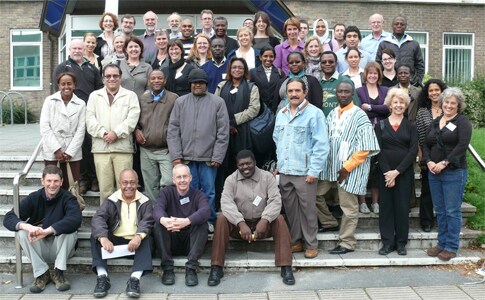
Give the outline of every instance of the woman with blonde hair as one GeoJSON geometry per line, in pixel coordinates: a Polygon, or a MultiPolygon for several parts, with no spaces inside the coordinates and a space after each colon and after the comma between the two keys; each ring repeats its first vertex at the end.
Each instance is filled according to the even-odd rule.
{"type": "Polygon", "coordinates": [[[123,34],[119,32],[116,32],[113,38],[113,42],[114,52],[106,57],[101,61],[103,69],[106,65],[111,64],[115,64],[119,65],[121,60],[125,60],[125,54],[124,50],[125,38],[123,34]]]}
{"type": "Polygon", "coordinates": [[[191,47],[187,61],[188,62],[197,67],[202,67],[207,61],[212,59],[211,41],[209,36],[203,34],[199,34],[194,38],[194,42],[192,48],[191,47]]]}
{"type": "Polygon", "coordinates": [[[261,64],[259,57],[259,50],[253,49],[253,32],[249,28],[245,27],[241,27],[237,32],[237,40],[239,44],[239,48],[236,49],[226,54],[228,61],[234,56],[240,58],[244,58],[249,68],[249,70],[253,69],[261,64]]]}
{"type": "Polygon", "coordinates": [[[379,251],[379,255],[386,255],[396,250],[398,255],[406,255],[407,251],[405,247],[407,243],[409,230],[409,201],[412,191],[411,187],[414,180],[414,171],[413,167],[418,151],[418,136],[415,124],[406,118],[404,114],[411,100],[408,94],[402,89],[392,88],[388,93],[384,103],[391,109],[391,114],[386,120],[381,120],[375,128],[377,138],[381,150],[377,157],[379,164],[379,179],[380,201],[379,228],[383,247],[379,251]]]}
{"type": "Polygon", "coordinates": [[[97,40],[95,34],[91,32],[87,32],[86,34],[85,32],[83,39],[85,46],[84,53],[84,57],[88,59],[92,65],[94,65],[99,71],[102,67],[102,57],[94,53],[94,51],[96,47],[97,40]]]}
{"type": "Polygon", "coordinates": [[[299,52],[303,52],[305,43],[299,40],[300,24],[299,19],[295,17],[291,17],[284,22],[283,28],[283,32],[287,38],[284,42],[280,44],[275,47],[276,57],[274,64],[275,66],[285,73],[285,75],[289,75],[290,69],[288,63],[288,58],[289,54],[296,51],[299,52]]]}
{"type": "Polygon", "coordinates": [[[306,75],[311,75],[319,80],[321,79],[321,74],[320,57],[323,52],[323,47],[318,37],[317,36],[313,36],[308,39],[306,43],[305,42],[304,54],[306,61],[306,75]]]}

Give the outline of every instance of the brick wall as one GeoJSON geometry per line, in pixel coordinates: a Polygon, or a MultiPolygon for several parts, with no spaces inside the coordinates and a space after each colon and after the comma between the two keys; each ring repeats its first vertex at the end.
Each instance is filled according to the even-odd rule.
{"type": "Polygon", "coordinates": [[[331,27],[338,22],[342,22],[347,25],[355,25],[362,29],[368,29],[368,17],[375,13],[383,14],[385,21],[385,30],[393,32],[390,25],[394,16],[403,15],[408,17],[408,31],[424,31],[429,33],[428,47],[429,51],[428,72],[432,77],[442,78],[442,60],[443,32],[475,33],[475,73],[485,73],[485,5],[420,4],[398,3],[370,3],[366,1],[335,1],[313,0],[304,1],[288,0],[285,3],[296,16],[305,16],[312,22],[317,18],[325,18],[331,27]]]}
{"type": "MultiPolygon", "coordinates": [[[[0,39],[3,43],[0,43],[0,69],[4,71],[3,76],[0,76],[0,91],[10,91],[10,29],[38,29],[43,5],[43,1],[36,1],[0,1],[1,22],[0,23],[0,39]]],[[[17,91],[24,95],[28,100],[28,106],[38,118],[44,100],[50,93],[50,85],[51,73],[50,62],[51,52],[55,53],[55,58],[54,62],[57,62],[57,38],[54,38],[54,44],[51,44],[47,34],[43,34],[43,70],[43,90],[39,91],[17,91]]]]}

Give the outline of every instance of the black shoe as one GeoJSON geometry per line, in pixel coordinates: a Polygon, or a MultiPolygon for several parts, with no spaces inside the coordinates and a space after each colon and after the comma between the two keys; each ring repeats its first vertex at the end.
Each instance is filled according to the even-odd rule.
{"type": "Polygon", "coordinates": [[[318,232],[321,233],[328,232],[332,232],[339,231],[339,227],[337,224],[337,226],[326,228],[322,226],[323,227],[319,227],[318,232]]]}
{"type": "Polygon", "coordinates": [[[404,256],[407,255],[407,251],[405,247],[406,246],[399,246],[398,245],[397,250],[398,255],[404,256]]]}
{"type": "Polygon", "coordinates": [[[161,280],[162,284],[167,285],[173,285],[175,282],[175,274],[173,269],[169,269],[171,270],[167,270],[163,271],[163,276],[162,274],[161,280]]]}
{"type": "Polygon", "coordinates": [[[221,279],[224,275],[222,267],[216,266],[212,266],[210,272],[208,279],[208,285],[211,286],[217,286],[220,282],[221,279]]]}
{"type": "Polygon", "coordinates": [[[335,248],[329,251],[330,254],[345,254],[350,252],[354,252],[354,250],[350,249],[344,247],[339,245],[335,248]]]}
{"type": "Polygon", "coordinates": [[[101,298],[105,297],[108,293],[108,289],[109,290],[111,286],[109,277],[106,275],[100,275],[102,276],[97,276],[97,280],[93,295],[93,296],[97,298],[101,298]]]}
{"type": "Polygon", "coordinates": [[[295,283],[295,279],[292,271],[292,267],[290,266],[282,266],[281,269],[281,276],[283,279],[283,283],[285,283],[287,285],[294,285],[295,283]]]}
{"type": "Polygon", "coordinates": [[[382,255],[387,255],[395,250],[393,246],[389,245],[385,245],[379,250],[379,254],[382,255]]]}
{"type": "Polygon", "coordinates": [[[431,232],[432,228],[432,226],[430,225],[422,225],[422,230],[425,232],[431,232]]]}
{"type": "Polygon", "coordinates": [[[194,286],[198,285],[198,279],[197,275],[196,270],[188,268],[186,268],[185,281],[186,286],[194,286]]]}
{"type": "Polygon", "coordinates": [[[139,279],[134,277],[129,277],[131,278],[127,281],[126,294],[127,296],[131,298],[139,298],[140,296],[140,281],[139,279]]]}

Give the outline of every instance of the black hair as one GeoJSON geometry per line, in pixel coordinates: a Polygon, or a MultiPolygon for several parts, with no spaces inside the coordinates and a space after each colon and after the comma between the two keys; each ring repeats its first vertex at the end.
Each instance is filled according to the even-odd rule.
{"type": "Polygon", "coordinates": [[[239,151],[236,156],[236,161],[238,161],[238,160],[250,157],[253,161],[256,161],[254,153],[250,150],[244,149],[240,151],[239,151]]]}

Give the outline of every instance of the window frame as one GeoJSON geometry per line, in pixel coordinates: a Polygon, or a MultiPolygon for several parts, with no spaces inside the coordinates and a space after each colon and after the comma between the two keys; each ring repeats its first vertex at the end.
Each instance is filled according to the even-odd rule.
{"type": "Polygon", "coordinates": [[[446,74],[446,49],[465,50],[471,50],[470,71],[470,78],[466,80],[473,80],[475,71],[475,64],[474,60],[475,52],[475,33],[467,32],[446,32],[446,31],[442,33],[442,78],[447,81],[446,74]],[[445,35],[470,35],[472,39],[472,45],[468,46],[449,45],[445,45],[445,35]]]}
{"type": "MultiPolygon", "coordinates": [[[[404,32],[414,38],[412,39],[415,40],[414,35],[415,34],[425,34],[426,38],[426,43],[424,44],[418,42],[420,46],[421,49],[425,49],[425,57],[423,57],[425,64],[425,74],[428,74],[429,68],[428,70],[429,60],[429,32],[423,31],[405,31],[407,32],[404,32]]],[[[391,32],[390,32],[391,34],[393,33],[391,32]]]]}
{"type": "Polygon", "coordinates": [[[10,45],[10,53],[9,57],[10,69],[10,90],[15,91],[38,91],[43,90],[43,33],[38,29],[25,29],[18,28],[14,29],[10,29],[9,35],[10,45]],[[15,71],[14,66],[14,47],[18,47],[21,46],[39,46],[39,59],[38,63],[39,71],[39,86],[14,86],[14,75],[15,71]],[[34,42],[14,42],[13,39],[14,33],[18,33],[21,32],[40,34],[40,41],[34,42]]]}

